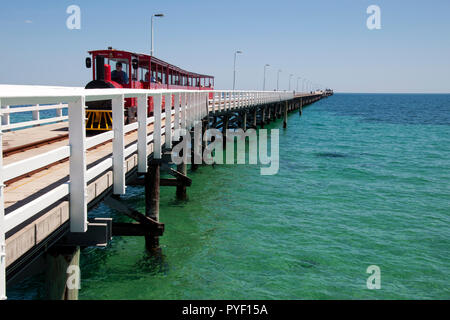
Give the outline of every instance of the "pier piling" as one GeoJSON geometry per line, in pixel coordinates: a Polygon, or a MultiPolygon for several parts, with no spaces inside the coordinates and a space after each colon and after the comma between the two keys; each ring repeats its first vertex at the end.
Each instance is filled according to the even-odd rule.
{"type": "Polygon", "coordinates": [[[78,300],[78,293],[80,286],[80,276],[81,276],[79,267],[80,257],[80,247],[54,247],[47,252],[45,258],[46,267],[45,278],[45,282],[46,298],[49,300],[78,300]]]}
{"type": "Polygon", "coordinates": [[[287,124],[288,108],[288,103],[286,100],[284,110],[284,115],[283,128],[287,128],[287,124]]]}
{"type": "MultiPolygon", "coordinates": [[[[156,221],[159,221],[159,214],[160,192],[160,160],[154,159],[149,163],[148,171],[145,175],[145,201],[146,205],[145,212],[146,216],[156,221]]],[[[150,235],[145,235],[146,250],[153,251],[159,247],[159,240],[158,236],[150,235]]]]}

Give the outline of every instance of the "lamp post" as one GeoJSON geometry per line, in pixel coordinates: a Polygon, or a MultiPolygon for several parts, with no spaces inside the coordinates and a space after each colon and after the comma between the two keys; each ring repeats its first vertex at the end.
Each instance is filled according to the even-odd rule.
{"type": "Polygon", "coordinates": [[[263,91],[265,91],[266,79],[266,68],[270,66],[269,64],[265,64],[264,68],[264,72],[263,87],[263,91]]]}
{"type": "Polygon", "coordinates": [[[154,53],[153,38],[153,23],[154,17],[164,17],[164,14],[158,13],[160,14],[153,14],[151,17],[151,49],[150,54],[152,57],[154,53]]]}
{"type": "Polygon", "coordinates": [[[289,90],[288,91],[292,90],[291,89],[291,81],[293,74],[290,74],[289,77],[289,90]]]}
{"type": "Polygon", "coordinates": [[[296,89],[297,93],[299,90],[299,81],[301,78],[302,77],[297,77],[297,84],[296,89]]]}
{"type": "Polygon", "coordinates": [[[281,68],[280,70],[279,68],[277,75],[277,91],[279,91],[279,76],[280,72],[282,72],[281,68]]]}
{"type": "Polygon", "coordinates": [[[242,51],[237,50],[239,51],[235,51],[234,56],[234,64],[233,81],[233,92],[235,89],[236,73],[236,58],[237,54],[242,54],[242,51]]]}

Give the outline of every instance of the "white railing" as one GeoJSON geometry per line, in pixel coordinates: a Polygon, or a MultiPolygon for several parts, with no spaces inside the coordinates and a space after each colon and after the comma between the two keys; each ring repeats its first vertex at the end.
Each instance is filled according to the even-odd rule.
{"type": "Polygon", "coordinates": [[[34,89],[17,91],[0,91],[0,101],[2,121],[0,131],[63,120],[68,120],[69,141],[68,145],[19,161],[3,166],[2,147],[2,139],[0,133],[0,299],[5,298],[5,234],[62,198],[69,195],[70,232],[87,232],[87,182],[104,172],[112,168],[113,174],[113,194],[125,194],[126,157],[137,151],[138,157],[138,172],[147,172],[147,146],[153,142],[153,158],[160,159],[162,154],[162,135],[165,135],[165,146],[171,148],[173,129],[189,129],[208,114],[265,104],[292,99],[293,92],[228,91],[158,90],[110,89],[54,88],[42,87],[38,90],[34,89]],[[4,182],[19,177],[69,157],[69,181],[58,186],[37,198],[5,215],[4,210],[4,182]],[[112,99],[113,130],[91,137],[86,137],[85,106],[86,102],[112,99]],[[113,148],[112,156],[87,170],[86,150],[112,139],[113,148]],[[137,122],[124,125],[124,98],[137,98],[137,122]],[[12,124],[8,123],[10,113],[34,111],[33,120],[12,124]],[[124,139],[125,133],[138,129],[137,141],[126,148],[124,139]],[[39,110],[57,109],[58,113],[56,118],[39,120],[39,110]],[[154,116],[147,117],[147,98],[153,96],[154,116]],[[164,95],[166,104],[174,99],[174,105],[162,112],[162,99],[164,95]],[[32,107],[9,108],[9,106],[27,105],[32,103],[32,107]],[[62,108],[68,108],[68,116],[62,117],[62,108]],[[149,123],[153,124],[153,133],[148,132],[149,123]]]}
{"type": "Polygon", "coordinates": [[[2,131],[13,129],[23,128],[25,127],[45,124],[67,120],[69,116],[63,116],[63,109],[66,109],[69,105],[61,103],[57,105],[41,105],[37,104],[32,106],[28,106],[12,108],[8,105],[2,105],[0,111],[2,127],[2,131]],[[26,112],[31,112],[32,116],[32,119],[20,122],[15,123],[11,123],[11,114],[23,113],[26,112]],[[45,118],[41,119],[40,111],[44,111],[47,110],[56,110],[56,116],[54,117],[45,118]]]}

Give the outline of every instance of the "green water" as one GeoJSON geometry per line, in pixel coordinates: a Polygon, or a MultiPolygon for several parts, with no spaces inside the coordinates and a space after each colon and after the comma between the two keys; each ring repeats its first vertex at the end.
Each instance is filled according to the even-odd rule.
{"type": "MultiPolygon", "coordinates": [[[[82,253],[82,287],[79,299],[430,299],[449,299],[450,247],[450,95],[336,95],[305,108],[302,118],[296,113],[290,114],[287,129],[283,131],[281,120],[268,127],[280,129],[280,170],[276,176],[260,176],[259,166],[243,165],[204,166],[191,175],[194,184],[188,190],[189,202],[176,202],[174,188],[161,188],[161,221],[165,223],[165,233],[161,240],[163,258],[149,258],[144,250],[144,241],[141,237],[114,238],[108,249],[85,249],[82,253]],[[366,268],[375,264],[381,268],[381,290],[368,290],[366,268]]],[[[29,281],[11,292],[21,298],[39,298],[41,294],[37,282],[29,281]]],[[[141,210],[144,209],[143,189],[129,187],[125,202],[141,210]]],[[[118,216],[101,204],[92,214],[118,216]]]]}

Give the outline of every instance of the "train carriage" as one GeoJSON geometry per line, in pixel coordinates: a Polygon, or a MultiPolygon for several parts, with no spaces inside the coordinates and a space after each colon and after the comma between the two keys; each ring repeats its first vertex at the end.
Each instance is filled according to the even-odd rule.
{"type": "MultiPolygon", "coordinates": [[[[212,76],[194,73],[185,70],[149,55],[119,50],[109,48],[105,50],[88,51],[91,57],[86,58],[86,68],[92,68],[93,80],[86,85],[86,89],[122,88],[143,89],[167,89],[212,90],[214,87],[214,77],[212,76]]],[[[90,131],[106,131],[112,129],[112,113],[110,100],[103,101],[88,102],[86,112],[86,129],[90,131]]],[[[136,121],[136,116],[137,98],[127,98],[125,101],[125,123],[131,123],[136,121]]],[[[148,115],[151,116],[153,112],[153,99],[149,96],[148,107],[148,115]]],[[[163,96],[162,108],[165,109],[166,103],[163,96]]],[[[173,99],[169,105],[173,106],[173,99]]]]}

